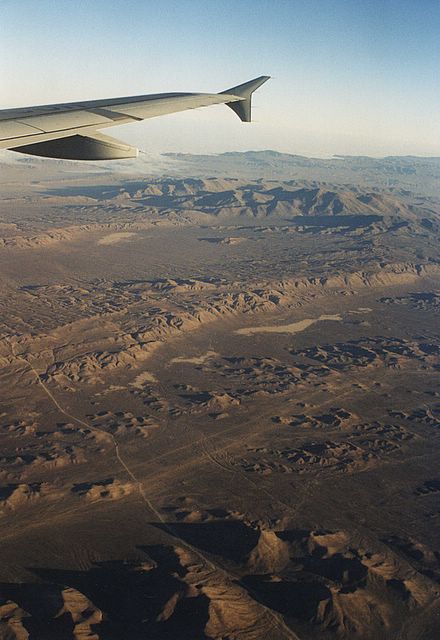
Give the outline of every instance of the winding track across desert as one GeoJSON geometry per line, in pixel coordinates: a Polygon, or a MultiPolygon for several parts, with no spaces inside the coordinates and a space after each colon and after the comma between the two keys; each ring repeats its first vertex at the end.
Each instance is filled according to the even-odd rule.
{"type": "Polygon", "coordinates": [[[93,173],[86,179],[61,163],[50,181],[39,161],[4,166],[0,220],[0,390],[0,525],[1,531],[0,638],[83,639],[156,638],[260,640],[264,638],[434,639],[439,615],[438,474],[440,409],[438,399],[439,355],[438,315],[440,307],[438,245],[440,208],[433,193],[434,165],[420,179],[423,196],[402,169],[402,186],[381,183],[381,174],[364,160],[344,160],[325,182],[311,176],[331,171],[325,162],[307,165],[309,176],[300,183],[282,175],[295,159],[246,155],[228,160],[240,178],[224,178],[224,159],[168,158],[175,177],[165,178],[93,173]],[[265,166],[270,161],[270,178],[250,175],[265,166]],[[23,189],[26,171],[34,176],[23,189]],[[214,177],[203,176],[204,164],[214,177]]]}

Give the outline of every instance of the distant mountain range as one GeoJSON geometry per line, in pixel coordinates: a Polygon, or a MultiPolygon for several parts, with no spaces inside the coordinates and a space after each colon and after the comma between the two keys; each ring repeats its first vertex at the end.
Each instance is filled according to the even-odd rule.
{"type": "Polygon", "coordinates": [[[297,187],[294,181],[247,181],[228,178],[171,178],[167,179],[156,179],[140,188],[139,183],[125,184],[125,197],[142,205],[164,210],[181,211],[189,213],[199,212],[206,215],[225,217],[233,217],[262,218],[273,217],[286,219],[304,216],[331,216],[364,215],[398,216],[407,220],[416,220],[418,216],[412,204],[392,195],[375,193],[359,189],[340,189],[336,190],[320,187],[297,187]]]}
{"type": "Polygon", "coordinates": [[[0,153],[0,182],[20,182],[22,173],[32,172],[32,180],[50,181],[82,178],[95,174],[111,175],[112,179],[142,176],[207,177],[219,176],[238,179],[291,180],[308,187],[317,186],[355,186],[366,187],[370,190],[387,191],[400,195],[414,194],[437,198],[440,191],[440,157],[391,156],[383,158],[375,158],[364,156],[335,156],[330,159],[308,157],[268,150],[264,151],[233,152],[211,155],[202,155],[170,153],[160,155],[142,154],[136,160],[96,163],[83,163],[40,159],[7,152],[0,153]]]}
{"type": "Polygon", "coordinates": [[[436,197],[440,192],[440,157],[393,156],[382,158],[373,158],[365,156],[335,156],[331,159],[313,158],[268,150],[266,151],[231,152],[215,155],[163,154],[168,158],[183,164],[181,172],[190,175],[218,175],[235,177],[287,179],[344,185],[344,184],[365,186],[372,188],[405,191],[436,197]]]}

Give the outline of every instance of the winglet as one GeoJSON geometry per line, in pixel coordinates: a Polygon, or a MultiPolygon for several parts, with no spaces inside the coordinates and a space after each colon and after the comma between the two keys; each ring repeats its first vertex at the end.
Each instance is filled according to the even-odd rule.
{"type": "Polygon", "coordinates": [[[239,117],[244,122],[251,122],[252,93],[256,90],[270,78],[270,76],[261,76],[252,80],[224,91],[220,94],[227,94],[235,97],[236,99],[226,103],[239,117]]]}

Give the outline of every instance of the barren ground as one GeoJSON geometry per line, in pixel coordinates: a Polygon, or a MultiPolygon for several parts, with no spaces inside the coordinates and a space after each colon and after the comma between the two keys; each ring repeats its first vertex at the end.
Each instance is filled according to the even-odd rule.
{"type": "Polygon", "coordinates": [[[0,192],[0,535],[0,639],[224,639],[336,638],[434,640],[438,634],[440,577],[440,464],[439,203],[432,197],[367,189],[364,185],[299,184],[278,180],[153,178],[138,180],[98,177],[31,180],[32,170],[25,166],[7,176],[0,192]]]}

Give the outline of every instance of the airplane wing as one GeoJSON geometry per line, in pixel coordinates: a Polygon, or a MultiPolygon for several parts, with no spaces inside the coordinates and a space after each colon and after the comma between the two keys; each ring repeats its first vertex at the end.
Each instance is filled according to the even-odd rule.
{"type": "Polygon", "coordinates": [[[269,76],[262,76],[217,94],[189,93],[174,93],[158,94],[41,106],[4,110],[0,110],[0,148],[38,156],[78,160],[104,160],[136,157],[138,153],[137,149],[98,132],[100,129],[134,122],[166,114],[218,104],[226,104],[245,122],[251,122],[251,101],[253,92],[269,79],[269,76]]]}

